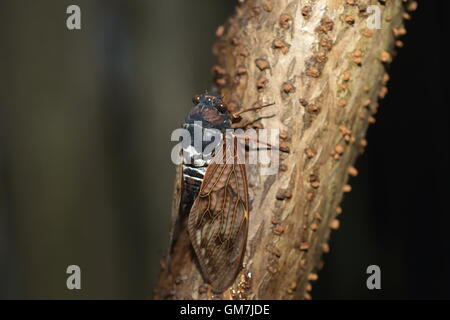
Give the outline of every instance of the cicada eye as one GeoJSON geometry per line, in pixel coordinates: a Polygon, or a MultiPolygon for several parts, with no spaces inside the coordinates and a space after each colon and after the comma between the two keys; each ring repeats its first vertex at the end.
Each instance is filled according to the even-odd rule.
{"type": "Polygon", "coordinates": [[[216,106],[218,110],[222,113],[224,113],[228,111],[227,106],[225,103],[221,102],[216,105],[216,106]]]}
{"type": "Polygon", "coordinates": [[[198,103],[200,99],[200,95],[195,95],[192,100],[193,103],[196,104],[198,103]]]}

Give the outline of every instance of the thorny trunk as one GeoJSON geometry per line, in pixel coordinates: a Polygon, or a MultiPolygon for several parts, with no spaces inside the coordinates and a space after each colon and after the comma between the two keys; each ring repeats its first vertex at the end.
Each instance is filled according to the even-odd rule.
{"type": "Polygon", "coordinates": [[[174,246],[170,266],[164,266],[155,293],[155,298],[196,299],[226,298],[245,299],[277,299],[310,298],[311,282],[317,279],[317,271],[322,268],[321,255],[329,250],[327,243],[331,230],[339,228],[340,204],[343,194],[351,189],[346,183],[349,175],[356,175],[357,171],[352,165],[367,143],[364,137],[369,124],[373,122],[378,105],[377,100],[385,95],[388,78],[385,68],[395,54],[394,48],[403,44],[396,38],[406,33],[402,22],[410,17],[403,9],[414,10],[418,3],[398,0],[375,1],[367,0],[250,0],[244,2],[225,26],[219,27],[217,31],[218,40],[213,51],[218,57],[218,65],[213,68],[216,85],[231,107],[246,106],[274,101],[276,105],[261,111],[256,117],[264,117],[259,123],[266,128],[278,128],[282,134],[280,146],[289,148],[291,152],[282,154],[279,174],[270,176],[260,176],[257,166],[248,169],[251,207],[249,231],[243,269],[228,294],[213,295],[204,283],[190,245],[186,230],[182,231],[174,246]],[[376,5],[381,14],[380,29],[370,29],[372,18],[370,5],[376,5]]]}

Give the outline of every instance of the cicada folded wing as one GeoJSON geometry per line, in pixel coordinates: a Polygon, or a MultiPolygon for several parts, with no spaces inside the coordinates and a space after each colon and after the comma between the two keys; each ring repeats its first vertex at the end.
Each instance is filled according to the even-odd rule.
{"type": "Polygon", "coordinates": [[[248,187],[245,166],[237,149],[238,144],[236,140],[235,143],[223,143],[221,152],[217,153],[208,166],[199,192],[189,213],[188,228],[189,236],[197,257],[204,277],[211,285],[214,291],[221,292],[227,289],[233,282],[240,269],[246,245],[249,219],[248,192],[248,187]]]}

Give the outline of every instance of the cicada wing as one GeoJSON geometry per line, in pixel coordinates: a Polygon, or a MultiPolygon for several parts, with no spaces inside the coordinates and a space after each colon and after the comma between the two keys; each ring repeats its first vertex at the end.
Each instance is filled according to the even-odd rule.
{"type": "Polygon", "coordinates": [[[188,226],[189,236],[197,257],[203,274],[206,280],[211,284],[214,291],[221,292],[227,289],[233,282],[240,269],[245,250],[248,230],[248,188],[245,167],[239,160],[238,152],[233,153],[229,144],[223,144],[224,152],[215,156],[208,167],[198,195],[189,213],[188,226]],[[232,159],[228,158],[231,153],[232,159]]]}

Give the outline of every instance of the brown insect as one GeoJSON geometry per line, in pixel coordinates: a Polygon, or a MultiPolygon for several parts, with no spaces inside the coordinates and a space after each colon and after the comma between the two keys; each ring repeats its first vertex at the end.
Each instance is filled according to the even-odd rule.
{"type": "Polygon", "coordinates": [[[238,119],[240,114],[252,110],[256,110],[273,104],[241,110],[231,115],[221,97],[215,94],[203,94],[195,96],[193,101],[195,105],[188,115],[183,127],[193,134],[195,129],[201,123],[202,134],[209,129],[218,130],[221,134],[221,140],[215,152],[207,152],[205,143],[196,146],[193,142],[183,147],[183,153],[189,157],[201,156],[200,160],[182,164],[181,173],[181,183],[182,187],[180,203],[180,217],[188,215],[188,234],[196,255],[205,280],[211,284],[213,291],[218,292],[223,292],[232,284],[241,267],[246,245],[249,222],[249,209],[248,186],[245,166],[239,140],[249,137],[234,135],[230,137],[225,137],[225,131],[232,128],[232,119],[238,119]]]}

